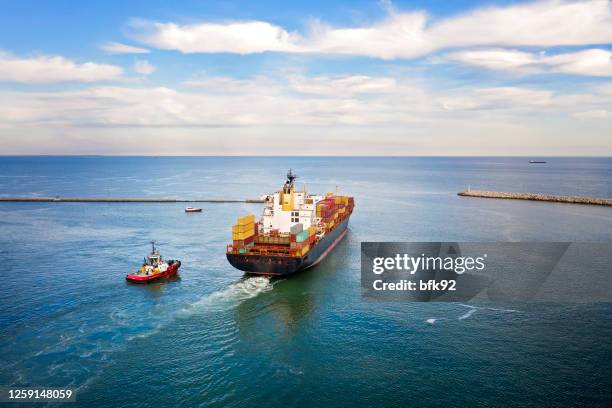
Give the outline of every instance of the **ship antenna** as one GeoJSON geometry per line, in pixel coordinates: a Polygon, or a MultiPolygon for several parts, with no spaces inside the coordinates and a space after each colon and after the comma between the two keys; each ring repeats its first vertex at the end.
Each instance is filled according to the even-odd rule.
{"type": "Polygon", "coordinates": [[[155,242],[153,241],[151,241],[152,247],[152,253],[156,252],[155,251],[155,242]]]}
{"type": "Polygon", "coordinates": [[[298,177],[295,173],[293,173],[292,169],[290,169],[287,174],[288,183],[291,185],[293,185],[293,181],[298,177]]]}

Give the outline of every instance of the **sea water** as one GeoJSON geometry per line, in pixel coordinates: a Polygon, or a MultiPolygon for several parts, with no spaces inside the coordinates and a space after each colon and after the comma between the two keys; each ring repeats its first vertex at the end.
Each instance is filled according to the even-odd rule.
{"type": "Polygon", "coordinates": [[[147,197],[248,199],[278,190],[289,167],[298,174],[297,187],[320,193],[337,190],[355,197],[356,206],[347,236],[324,262],[312,270],[281,280],[246,276],[230,266],[223,255],[236,217],[261,211],[261,204],[205,203],[201,214],[184,214],[184,203],[0,203],[0,386],[71,387],[77,389],[77,406],[267,406],[354,406],[359,403],[383,406],[605,406],[612,381],[612,306],[608,304],[532,304],[392,303],[364,301],[360,287],[360,241],[541,241],[612,242],[612,209],[605,207],[458,197],[456,193],[467,188],[612,197],[612,158],[547,158],[548,164],[528,164],[526,158],[302,158],[36,157],[0,157],[0,196],[37,197],[147,197]],[[177,279],[141,286],[125,283],[125,274],[138,268],[153,239],[166,258],[178,258],[183,262],[177,279]]]}

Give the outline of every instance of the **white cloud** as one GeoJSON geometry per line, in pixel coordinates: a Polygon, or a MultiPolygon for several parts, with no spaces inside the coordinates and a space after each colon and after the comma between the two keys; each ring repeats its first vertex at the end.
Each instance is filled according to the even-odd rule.
{"type": "Polygon", "coordinates": [[[428,32],[437,42],[449,46],[497,45],[534,46],[575,45],[604,44],[612,41],[612,14],[609,1],[605,0],[567,1],[559,0],[550,0],[503,7],[489,7],[458,17],[447,19],[433,25],[428,32]]]}
{"type": "Polygon", "coordinates": [[[360,75],[351,75],[349,76],[321,76],[315,77],[293,76],[289,77],[291,88],[296,91],[306,94],[343,97],[350,96],[357,94],[369,94],[388,93],[396,90],[397,84],[395,78],[385,77],[375,77],[360,75]]]}
{"type": "Polygon", "coordinates": [[[140,33],[136,36],[143,42],[154,47],[177,50],[186,53],[210,53],[225,52],[245,54],[269,51],[304,53],[323,53],[357,55],[388,59],[419,57],[441,49],[476,46],[545,46],[606,44],[612,42],[612,13],[609,0],[574,1],[548,0],[531,3],[499,7],[487,7],[465,14],[432,21],[425,12],[398,12],[391,8],[386,19],[368,26],[356,27],[336,27],[319,23],[313,23],[308,33],[302,34],[290,32],[282,27],[263,21],[216,23],[207,22],[182,26],[175,23],[137,23],[134,28],[140,33]]]}
{"type": "Polygon", "coordinates": [[[255,78],[203,77],[182,85],[183,90],[164,87],[97,86],[83,89],[48,92],[0,91],[0,143],[4,153],[41,153],[36,146],[45,146],[44,152],[144,154],[170,153],[183,154],[321,154],[320,147],[324,143],[327,152],[336,150],[347,154],[518,154],[527,146],[535,146],[550,154],[610,154],[609,131],[603,130],[612,105],[612,87],[600,83],[598,89],[585,85],[585,92],[592,89],[591,93],[572,94],[531,87],[505,87],[430,89],[419,81],[386,77],[343,76],[319,77],[269,75],[255,78]],[[310,140],[307,144],[295,144],[296,138],[310,140]],[[564,137],[564,143],[554,143],[560,137],[564,137]]]}
{"type": "Polygon", "coordinates": [[[278,81],[270,77],[260,75],[249,78],[237,78],[225,76],[214,76],[216,77],[201,76],[182,82],[182,85],[190,89],[199,91],[203,90],[210,95],[256,95],[260,97],[265,96],[277,95],[285,90],[278,81]]]}
{"type": "Polygon", "coordinates": [[[192,89],[204,89],[207,93],[222,94],[246,94],[263,96],[268,95],[278,95],[282,93],[292,93],[301,94],[305,97],[327,97],[342,98],[360,95],[372,95],[395,92],[397,88],[397,79],[390,77],[377,77],[362,75],[309,76],[292,74],[276,80],[271,77],[261,76],[245,79],[226,77],[203,77],[185,81],[181,84],[192,89]]]}
{"type": "Polygon", "coordinates": [[[602,109],[596,109],[598,110],[593,110],[575,113],[577,114],[573,115],[580,118],[593,119],[612,119],[612,110],[602,109]]]}
{"type": "Polygon", "coordinates": [[[145,75],[149,75],[156,71],[156,67],[147,61],[145,60],[138,60],[134,63],[133,70],[138,74],[145,75]]]}
{"type": "Polygon", "coordinates": [[[512,109],[516,111],[529,111],[545,109],[553,104],[553,99],[554,95],[552,91],[517,87],[494,87],[466,90],[457,90],[450,95],[439,98],[440,106],[447,111],[476,110],[507,109],[512,109]]]}
{"type": "Polygon", "coordinates": [[[418,13],[400,13],[391,15],[384,21],[368,27],[348,28],[337,28],[318,23],[311,26],[310,36],[302,42],[301,50],[305,52],[336,54],[361,55],[386,59],[418,57],[434,50],[436,46],[426,31],[427,16],[423,13],[418,13]]]}
{"type": "Polygon", "coordinates": [[[591,49],[569,54],[561,54],[549,57],[544,61],[547,65],[551,66],[552,70],[565,73],[599,76],[612,76],[612,52],[600,49],[591,49]]]}
{"type": "Polygon", "coordinates": [[[105,51],[112,54],[139,54],[147,53],[151,52],[147,49],[130,45],[125,44],[116,42],[110,42],[103,44],[100,48],[105,51]]]}
{"type": "Polygon", "coordinates": [[[393,123],[412,123],[422,121],[428,111],[437,109],[425,92],[410,84],[397,84],[393,79],[357,76],[317,77],[310,78],[294,76],[282,78],[273,77],[242,79],[210,77],[184,83],[190,90],[184,91],[163,87],[146,88],[98,87],[76,91],[12,93],[0,93],[0,122],[17,126],[124,127],[180,127],[323,126],[369,126],[393,123]]]}
{"type": "Polygon", "coordinates": [[[146,43],[162,49],[173,49],[186,53],[203,52],[207,53],[226,52],[242,54],[256,53],[267,51],[277,51],[294,52],[300,49],[293,44],[296,40],[293,35],[281,28],[266,22],[256,21],[223,24],[205,23],[190,25],[179,25],[172,23],[148,23],[140,22],[137,27],[144,28],[150,34],[139,36],[146,43]]]}
{"type": "Polygon", "coordinates": [[[510,71],[523,74],[542,73],[561,73],[592,76],[612,76],[612,52],[601,49],[590,49],[576,52],[559,54],[550,56],[543,53],[533,53],[515,50],[495,49],[488,50],[477,50],[461,51],[448,54],[444,59],[489,69],[510,71]]]}
{"type": "Polygon", "coordinates": [[[60,56],[41,56],[29,58],[19,58],[5,54],[0,54],[0,81],[27,83],[79,82],[92,82],[117,79],[122,75],[122,69],[116,66],[105,64],[101,64],[90,62],[79,64],[60,56]]]}
{"type": "Polygon", "coordinates": [[[417,83],[385,77],[344,76],[330,77],[308,77],[291,75],[287,77],[260,77],[249,79],[236,79],[228,77],[216,77],[202,78],[184,91],[165,87],[132,88],[128,87],[97,87],[73,91],[43,92],[0,92],[0,122],[16,125],[44,125],[59,124],[73,126],[121,127],[126,126],[144,127],[275,126],[393,126],[429,122],[435,123],[469,117],[479,122],[482,114],[516,117],[524,113],[557,113],[566,117],[588,111],[607,110],[612,102],[612,93],[563,94],[544,89],[521,87],[458,88],[433,91],[417,83]]]}
{"type": "Polygon", "coordinates": [[[495,70],[503,70],[516,71],[524,73],[530,73],[537,72],[543,68],[534,66],[537,62],[539,56],[532,53],[514,50],[496,49],[489,49],[487,50],[474,50],[462,51],[451,53],[442,58],[443,61],[448,60],[495,70]]]}

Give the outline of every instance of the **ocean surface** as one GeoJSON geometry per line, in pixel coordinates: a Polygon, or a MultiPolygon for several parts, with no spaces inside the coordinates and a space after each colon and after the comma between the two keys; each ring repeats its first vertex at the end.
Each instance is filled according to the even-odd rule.
{"type": "Polygon", "coordinates": [[[0,196],[235,198],[255,198],[279,188],[288,169],[292,167],[310,192],[339,191],[355,196],[356,206],[347,237],[320,266],[282,281],[247,277],[227,263],[224,253],[236,216],[261,212],[261,204],[202,204],[203,214],[184,214],[184,203],[0,203],[0,386],[49,386],[77,388],[77,403],[69,406],[336,407],[374,405],[380,407],[609,406],[612,383],[612,304],[483,304],[372,302],[362,298],[360,286],[360,241],[549,241],[612,242],[612,209],[603,207],[457,197],[456,192],[468,188],[612,197],[612,158],[549,158],[546,165],[529,165],[526,158],[334,158],[0,157],[0,196]],[[179,279],[143,286],[125,283],[125,274],[138,268],[154,239],[165,257],[183,261],[179,279]]]}

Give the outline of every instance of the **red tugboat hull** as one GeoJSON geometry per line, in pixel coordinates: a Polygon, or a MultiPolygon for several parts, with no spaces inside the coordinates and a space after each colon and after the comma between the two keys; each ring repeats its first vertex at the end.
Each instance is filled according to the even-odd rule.
{"type": "Polygon", "coordinates": [[[176,275],[181,265],[181,261],[176,261],[170,265],[166,271],[158,274],[151,275],[147,275],[129,274],[126,276],[126,280],[130,282],[137,283],[146,283],[154,281],[159,279],[164,278],[170,277],[176,275]]]}

